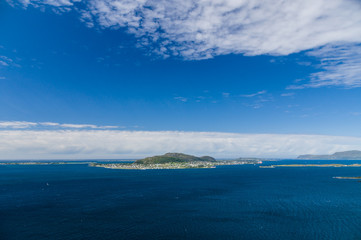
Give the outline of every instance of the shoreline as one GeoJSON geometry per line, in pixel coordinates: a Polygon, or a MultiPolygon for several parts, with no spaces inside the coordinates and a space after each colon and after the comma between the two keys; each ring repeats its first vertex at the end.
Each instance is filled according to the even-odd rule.
{"type": "Polygon", "coordinates": [[[110,169],[118,169],[135,170],[139,170],[162,169],[200,169],[205,168],[203,169],[215,168],[218,166],[222,166],[253,164],[262,164],[262,161],[218,161],[214,162],[193,162],[171,163],[149,164],[123,163],[119,163],[105,164],[101,163],[89,164],[89,166],[94,167],[100,167],[110,169]]]}
{"type": "Polygon", "coordinates": [[[222,166],[239,165],[262,164],[262,161],[248,160],[239,161],[235,160],[234,161],[224,160],[212,162],[199,161],[189,162],[174,162],[168,163],[146,164],[141,164],[133,162],[115,162],[111,163],[99,162],[93,162],[89,161],[85,162],[68,162],[64,161],[60,162],[25,162],[0,162],[0,166],[13,166],[20,165],[24,166],[47,165],[68,165],[66,164],[77,165],[86,164],[90,167],[97,167],[111,169],[141,170],[158,169],[187,169],[216,168],[216,166],[222,166]]]}
{"type": "Polygon", "coordinates": [[[268,168],[285,167],[361,167],[361,164],[285,164],[283,165],[275,165],[263,166],[259,166],[259,168],[268,168]]]}
{"type": "Polygon", "coordinates": [[[361,180],[361,177],[360,176],[356,177],[349,177],[335,176],[337,177],[332,177],[336,179],[340,179],[355,180],[361,180]]]}

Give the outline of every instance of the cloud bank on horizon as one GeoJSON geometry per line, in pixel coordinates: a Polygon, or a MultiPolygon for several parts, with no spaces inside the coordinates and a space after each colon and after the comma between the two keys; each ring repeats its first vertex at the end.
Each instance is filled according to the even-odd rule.
{"type": "Polygon", "coordinates": [[[91,0],[87,1],[75,0],[6,0],[13,5],[19,3],[25,7],[44,7],[49,6],[59,12],[75,10],[79,12],[81,20],[89,27],[118,29],[122,28],[138,37],[138,46],[164,57],[176,56],[189,60],[200,60],[228,54],[240,54],[248,56],[264,55],[283,56],[305,51],[306,55],[314,57],[320,61],[318,72],[311,75],[309,82],[302,85],[291,86],[290,88],[337,86],[349,88],[360,87],[361,83],[361,16],[361,2],[356,0],[296,0],[292,1],[280,0],[269,1],[259,0],[197,0],[91,0]]]}
{"type": "Polygon", "coordinates": [[[90,129],[34,130],[31,125],[25,126],[21,129],[17,128],[0,130],[0,160],[53,159],[114,159],[137,158],[169,152],[182,152],[197,155],[209,155],[219,158],[258,157],[287,158],[303,154],[329,154],[338,151],[361,149],[361,137],[351,137],[316,135],[270,134],[247,134],[212,132],[153,131],[130,131],[95,129],[90,129]]]}
{"type": "Polygon", "coordinates": [[[84,129],[109,129],[124,128],[121,126],[100,126],[92,124],[64,124],[52,122],[42,122],[38,123],[36,122],[20,121],[0,121],[0,129],[17,129],[42,128],[57,128],[84,129]]]}

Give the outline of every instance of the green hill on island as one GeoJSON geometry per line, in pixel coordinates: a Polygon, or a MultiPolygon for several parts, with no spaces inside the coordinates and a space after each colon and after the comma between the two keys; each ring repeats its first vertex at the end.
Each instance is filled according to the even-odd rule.
{"type": "Polygon", "coordinates": [[[331,155],[310,155],[312,154],[302,155],[298,156],[297,159],[312,160],[361,160],[361,151],[355,150],[350,150],[352,151],[337,152],[331,155]]]}
{"type": "Polygon", "coordinates": [[[136,159],[135,164],[156,164],[173,163],[177,163],[198,162],[216,162],[216,161],[213,157],[207,156],[198,157],[181,153],[165,153],[167,154],[157,156],[149,157],[142,159],[137,160],[136,159]]]}

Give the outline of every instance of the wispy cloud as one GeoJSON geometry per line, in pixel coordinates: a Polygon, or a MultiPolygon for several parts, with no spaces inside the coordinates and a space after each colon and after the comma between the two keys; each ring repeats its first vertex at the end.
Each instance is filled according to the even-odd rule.
{"type": "Polygon", "coordinates": [[[310,82],[301,87],[312,87],[333,86],[360,87],[360,70],[356,68],[360,58],[359,47],[356,45],[361,43],[361,2],[354,0],[298,0],[288,1],[284,0],[262,1],[246,0],[242,1],[222,0],[132,0],[91,0],[84,2],[77,0],[23,0],[13,1],[7,0],[11,3],[19,2],[24,6],[49,6],[61,9],[76,9],[81,15],[80,19],[90,27],[118,29],[124,29],[138,38],[138,45],[164,57],[177,56],[190,60],[211,58],[218,55],[237,54],[252,56],[264,54],[278,56],[316,49],[308,53],[321,59],[321,71],[310,76],[310,82]]]}
{"type": "Polygon", "coordinates": [[[174,97],[174,99],[182,102],[186,102],[189,100],[187,98],[183,97],[174,97]]]}
{"type": "Polygon", "coordinates": [[[5,66],[5,67],[10,66],[13,62],[14,61],[10,58],[6,56],[0,56],[0,65],[5,66]]]}
{"type": "Polygon", "coordinates": [[[81,0],[6,0],[11,6],[14,6],[18,3],[25,7],[27,7],[30,5],[35,6],[33,7],[47,6],[45,5],[56,7],[68,7],[73,6],[73,4],[77,2],[81,2],[81,0]]]}
{"type": "Polygon", "coordinates": [[[21,121],[3,121],[1,122],[0,123],[0,128],[11,128],[15,129],[28,128],[35,126],[39,125],[38,124],[33,122],[21,121]]]}
{"type": "Polygon", "coordinates": [[[263,107],[265,103],[273,101],[274,99],[272,95],[273,94],[267,94],[267,92],[266,90],[262,90],[255,93],[239,95],[240,97],[248,99],[243,103],[244,106],[253,108],[254,109],[258,109],[263,107]]]}
{"type": "Polygon", "coordinates": [[[335,86],[347,88],[361,87],[361,45],[345,45],[337,46],[329,45],[324,47],[313,50],[307,53],[308,55],[313,56],[321,60],[319,67],[321,71],[311,74],[309,82],[302,85],[296,85],[292,88],[302,88],[309,87],[314,88],[328,86],[335,86]]]}
{"type": "Polygon", "coordinates": [[[295,93],[293,92],[288,92],[290,93],[284,93],[280,95],[283,97],[290,97],[295,95],[295,93]]]}
{"type": "Polygon", "coordinates": [[[94,16],[94,20],[100,27],[128,27],[129,31],[142,39],[141,44],[148,46],[158,44],[157,51],[161,54],[179,54],[186,58],[195,59],[208,58],[217,55],[236,53],[251,55],[269,54],[274,55],[284,55],[321,46],[329,43],[342,41],[357,42],[361,40],[361,17],[359,13],[361,9],[360,5],[357,1],[329,0],[314,1],[308,0],[287,1],[279,0],[270,2],[264,1],[232,1],[226,0],[210,1],[197,1],[193,0],[183,1],[169,1],[165,0],[151,1],[141,0],[133,1],[94,0],[89,2],[89,12],[94,16]]]}
{"type": "Polygon", "coordinates": [[[217,157],[237,157],[244,156],[267,157],[294,157],[303,153],[322,154],[353,149],[361,149],[361,138],[332,136],[310,135],[264,134],[245,134],[210,132],[195,132],[161,131],[156,132],[140,131],[96,130],[45,130],[41,131],[25,130],[0,130],[0,159],[63,159],[68,158],[72,159],[107,158],[136,158],[168,152],[183,152],[198,155],[211,155],[217,157]]]}
{"type": "Polygon", "coordinates": [[[241,97],[252,98],[253,97],[262,95],[267,93],[267,91],[265,90],[264,90],[251,94],[246,94],[240,95],[241,97]]]}
{"type": "Polygon", "coordinates": [[[4,61],[0,60],[0,65],[4,66],[8,66],[9,64],[4,61]]]}
{"type": "Polygon", "coordinates": [[[119,128],[118,126],[100,126],[89,124],[61,124],[58,126],[66,128],[85,128],[100,129],[104,129],[119,128]]]}
{"type": "MultiPolygon", "coordinates": [[[[274,55],[285,55],[322,46],[330,43],[343,42],[361,42],[361,5],[358,1],[348,0],[320,0],[316,2],[311,0],[303,0],[287,1],[283,0],[267,1],[255,1],[251,0],[241,1],[219,0],[215,1],[177,0],[170,1],[166,0],[136,0],[132,1],[124,0],[88,0],[82,10],[84,21],[93,22],[90,26],[97,25],[103,28],[112,28],[127,27],[129,32],[141,38],[140,43],[148,46],[157,44],[156,50],[162,54],[181,55],[186,58],[197,59],[232,53],[251,55],[269,54],[274,55]]],[[[19,0],[24,5],[47,5],[55,7],[70,7],[81,1],[75,0],[19,0]]]]}
{"type": "Polygon", "coordinates": [[[229,98],[230,97],[230,93],[224,92],[223,91],[222,96],[225,98],[229,98]]]}
{"type": "Polygon", "coordinates": [[[65,128],[86,129],[109,129],[122,128],[124,127],[114,126],[101,126],[90,124],[63,124],[51,122],[37,122],[17,121],[0,121],[0,129],[2,128],[15,129],[38,128],[50,127],[55,128],[65,128]]]}
{"type": "Polygon", "coordinates": [[[10,58],[10,57],[4,55],[0,55],[0,67],[20,67],[20,65],[16,62],[18,61],[14,61],[14,58],[10,58]]]}

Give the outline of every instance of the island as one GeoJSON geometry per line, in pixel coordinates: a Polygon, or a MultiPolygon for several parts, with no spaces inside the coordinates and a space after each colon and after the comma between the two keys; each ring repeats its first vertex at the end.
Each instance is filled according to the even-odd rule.
{"type": "Polygon", "coordinates": [[[330,155],[313,155],[309,154],[303,155],[298,156],[297,159],[304,160],[361,160],[361,151],[355,150],[350,150],[352,151],[335,152],[334,154],[330,155]]]}
{"type": "Polygon", "coordinates": [[[332,178],[339,179],[348,179],[361,180],[361,177],[360,176],[356,177],[342,177],[338,176],[340,177],[334,177],[332,178]]]}
{"type": "Polygon", "coordinates": [[[89,166],[106,168],[113,169],[134,169],[138,170],[155,169],[178,169],[201,168],[214,168],[220,165],[230,165],[253,164],[260,164],[263,162],[259,160],[229,160],[217,161],[212,157],[208,156],[198,157],[182,153],[165,153],[167,154],[155,156],[137,160],[132,163],[90,163],[89,166]]]}
{"type": "Polygon", "coordinates": [[[259,166],[259,168],[268,168],[285,167],[361,167],[361,164],[287,164],[281,165],[282,164],[278,165],[271,165],[259,166]]]}

